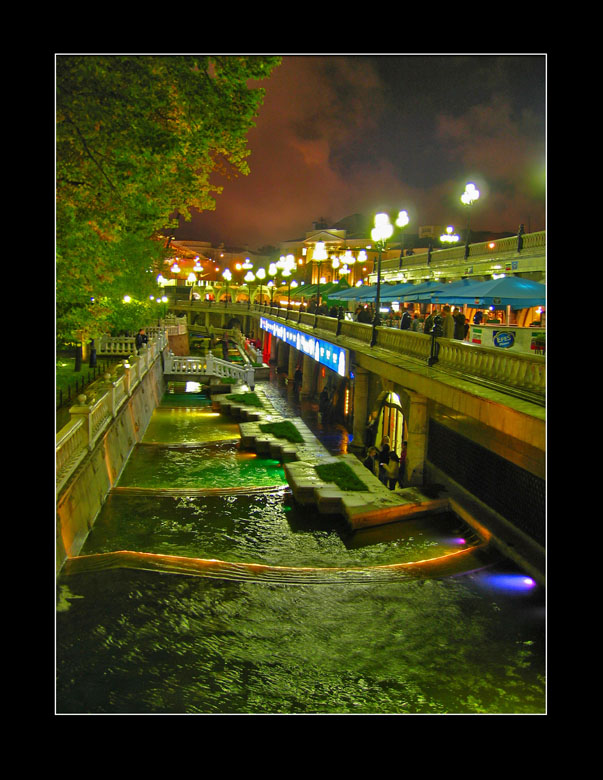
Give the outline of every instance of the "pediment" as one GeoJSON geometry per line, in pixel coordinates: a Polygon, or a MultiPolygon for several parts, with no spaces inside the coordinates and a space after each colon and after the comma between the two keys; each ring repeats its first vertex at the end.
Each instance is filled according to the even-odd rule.
{"type": "Polygon", "coordinates": [[[313,231],[306,234],[306,238],[303,243],[307,245],[313,244],[317,242],[332,243],[340,243],[341,241],[345,241],[346,231],[344,230],[326,230],[313,231]]]}

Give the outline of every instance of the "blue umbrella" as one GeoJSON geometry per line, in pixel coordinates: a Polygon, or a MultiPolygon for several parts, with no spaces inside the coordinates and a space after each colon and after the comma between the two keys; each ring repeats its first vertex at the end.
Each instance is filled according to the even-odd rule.
{"type": "Polygon", "coordinates": [[[411,283],[403,283],[392,286],[382,287],[381,300],[387,302],[398,301],[402,300],[404,295],[412,292],[415,285],[411,283]]]}
{"type": "Polygon", "coordinates": [[[350,288],[340,293],[335,293],[331,292],[327,297],[327,299],[332,298],[340,300],[360,300],[375,299],[376,291],[376,285],[363,285],[359,287],[350,288]]]}
{"type": "Polygon", "coordinates": [[[475,282],[464,291],[458,290],[449,296],[445,295],[447,303],[475,305],[480,307],[495,306],[505,307],[510,306],[514,309],[529,308],[535,306],[546,306],[546,284],[518,277],[510,276],[481,282],[475,282]]]}
{"type": "Polygon", "coordinates": [[[428,294],[441,291],[447,284],[443,282],[428,281],[417,285],[413,285],[413,289],[410,289],[408,293],[404,294],[402,297],[403,302],[412,302],[426,300],[427,293],[428,294]]]}
{"type": "Polygon", "coordinates": [[[423,292],[419,291],[413,300],[421,302],[436,303],[442,302],[443,303],[452,302],[451,297],[458,295],[462,296],[465,295],[470,296],[474,286],[481,283],[474,280],[466,279],[462,279],[455,282],[449,283],[434,283],[432,288],[423,292]]]}

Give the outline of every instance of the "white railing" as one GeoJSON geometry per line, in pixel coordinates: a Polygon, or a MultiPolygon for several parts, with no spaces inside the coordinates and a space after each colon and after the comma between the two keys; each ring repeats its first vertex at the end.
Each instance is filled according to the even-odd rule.
{"type": "MultiPolygon", "coordinates": [[[[99,342],[97,354],[106,355],[114,355],[126,357],[137,353],[135,337],[118,337],[102,336],[99,342]]],[[[168,329],[164,326],[145,328],[148,339],[148,349],[153,351],[152,361],[160,351],[168,344],[168,329]]]]}
{"type": "Polygon", "coordinates": [[[252,388],[255,387],[254,368],[250,366],[242,367],[230,362],[217,358],[210,353],[204,356],[178,356],[168,353],[164,360],[164,373],[184,376],[191,375],[210,375],[232,379],[238,382],[244,382],[252,388]]]}
{"type": "Polygon", "coordinates": [[[117,373],[99,379],[87,388],[87,395],[79,395],[77,401],[70,409],[71,419],[56,435],[56,491],[59,492],[84,458],[93,448],[135,388],[153,365],[168,340],[160,334],[150,336],[148,345],[141,348],[140,355],[131,355],[116,367],[117,373]]]}
{"type": "MultiPolygon", "coordinates": [[[[465,375],[468,379],[479,378],[514,389],[523,389],[530,393],[544,396],[546,383],[546,364],[544,356],[513,352],[470,344],[461,340],[438,337],[437,367],[449,370],[465,375]]],[[[419,333],[384,327],[378,329],[376,346],[426,362],[430,358],[432,337],[428,334],[419,333]]]]}

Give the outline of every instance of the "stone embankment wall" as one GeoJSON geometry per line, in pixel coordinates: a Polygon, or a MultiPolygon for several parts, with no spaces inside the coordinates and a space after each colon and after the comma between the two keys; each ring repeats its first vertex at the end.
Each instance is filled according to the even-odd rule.
{"type": "Polygon", "coordinates": [[[76,470],[58,497],[56,523],[56,566],[58,571],[68,557],[78,555],[111,489],[116,483],[135,445],[140,442],[155,409],[163,396],[165,388],[161,362],[159,358],[144,376],[93,449],[76,470]]]}

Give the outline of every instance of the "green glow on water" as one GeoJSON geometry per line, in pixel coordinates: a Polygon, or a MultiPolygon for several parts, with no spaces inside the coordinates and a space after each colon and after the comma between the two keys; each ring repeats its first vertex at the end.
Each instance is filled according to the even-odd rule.
{"type": "Polygon", "coordinates": [[[249,452],[239,452],[237,442],[215,442],[209,446],[175,448],[140,445],[128,462],[118,483],[118,487],[215,489],[222,488],[283,486],[287,484],[283,468],[279,462],[273,459],[259,457],[249,452]]]}
{"type": "MultiPolygon", "coordinates": [[[[492,591],[476,571],[450,578],[394,583],[371,582],[315,585],[210,579],[155,572],[115,569],[59,577],[57,599],[57,712],[101,714],[251,714],[255,713],[350,714],[541,713],[545,711],[545,668],[544,595],[540,588],[515,593],[492,591]]],[[[281,464],[240,451],[235,437],[209,438],[228,429],[229,421],[201,416],[204,405],[157,410],[141,444],[133,450],[119,485],[148,488],[150,495],[114,491],[106,501],[82,550],[82,555],[125,550],[281,566],[370,567],[436,557],[472,541],[470,531],[456,516],[445,514],[350,533],[341,518],[319,515],[313,508],[297,505],[286,489],[281,464]],[[252,487],[266,486],[264,492],[198,495],[165,495],[161,488],[252,487]]]]}
{"type": "Polygon", "coordinates": [[[218,413],[212,411],[211,407],[201,406],[202,407],[164,408],[160,407],[156,409],[142,439],[143,443],[199,443],[224,440],[239,439],[240,435],[238,424],[218,413]]]}

